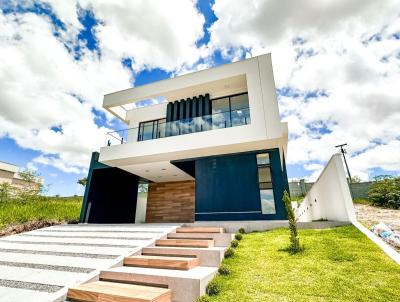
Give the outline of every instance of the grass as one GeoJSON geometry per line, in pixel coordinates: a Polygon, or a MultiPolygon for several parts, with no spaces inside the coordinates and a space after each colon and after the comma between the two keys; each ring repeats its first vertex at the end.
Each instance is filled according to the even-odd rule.
{"type": "Polygon", "coordinates": [[[47,197],[27,202],[13,201],[9,201],[0,203],[0,231],[10,225],[25,223],[31,221],[40,220],[63,221],[78,221],[82,202],[82,197],[47,197]]]}
{"type": "Polygon", "coordinates": [[[299,230],[300,242],[305,245],[305,251],[299,254],[291,255],[283,251],[289,244],[289,233],[287,229],[279,229],[271,231],[246,234],[240,242],[234,256],[223,261],[223,265],[229,268],[231,272],[228,276],[218,275],[214,280],[220,284],[221,291],[218,295],[210,297],[208,301],[219,302],[227,302],[232,301],[239,302],[250,301],[254,302],[269,301],[371,301],[400,301],[400,266],[393,261],[353,226],[346,226],[331,229],[319,230],[299,230]]]}
{"type": "Polygon", "coordinates": [[[354,198],[353,201],[353,203],[358,204],[368,205],[372,205],[372,202],[368,200],[370,199],[365,198],[354,198]]]}

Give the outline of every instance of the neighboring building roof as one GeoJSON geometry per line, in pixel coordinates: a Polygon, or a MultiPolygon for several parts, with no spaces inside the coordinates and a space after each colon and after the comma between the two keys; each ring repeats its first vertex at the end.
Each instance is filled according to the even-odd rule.
{"type": "Polygon", "coordinates": [[[0,162],[0,170],[2,170],[11,172],[15,173],[18,172],[18,166],[8,163],[1,161],[0,162]]]}

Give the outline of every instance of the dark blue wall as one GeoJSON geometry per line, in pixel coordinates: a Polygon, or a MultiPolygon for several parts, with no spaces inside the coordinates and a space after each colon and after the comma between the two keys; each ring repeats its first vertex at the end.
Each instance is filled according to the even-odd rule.
{"type": "Polygon", "coordinates": [[[135,175],[120,169],[107,166],[98,162],[99,153],[93,152],[88,177],[87,186],[86,184],[84,199],[81,211],[80,222],[84,222],[88,214],[88,223],[135,223],[135,217],[139,177],[135,175]]]}
{"type": "Polygon", "coordinates": [[[195,221],[214,220],[255,220],[278,219],[286,219],[286,212],[282,203],[282,197],[285,184],[284,173],[282,170],[279,153],[279,149],[274,149],[236,154],[203,158],[195,160],[196,196],[195,217],[195,221]],[[276,214],[269,214],[265,215],[261,214],[261,206],[258,179],[258,174],[256,158],[256,153],[269,153],[271,165],[271,171],[274,190],[274,194],[276,214]]]}

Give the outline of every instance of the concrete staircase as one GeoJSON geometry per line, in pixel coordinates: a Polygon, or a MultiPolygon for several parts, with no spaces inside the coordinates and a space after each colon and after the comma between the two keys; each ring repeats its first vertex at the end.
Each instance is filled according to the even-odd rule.
{"type": "Polygon", "coordinates": [[[89,282],[69,289],[67,296],[68,301],[90,302],[103,302],[107,301],[124,302],[195,302],[198,297],[204,294],[207,283],[214,277],[223,258],[224,252],[233,238],[233,234],[226,234],[222,228],[214,227],[178,227],[174,233],[169,233],[165,239],[155,240],[155,246],[143,248],[139,254],[126,257],[123,262],[123,266],[102,270],[99,276],[99,281],[89,282]]]}

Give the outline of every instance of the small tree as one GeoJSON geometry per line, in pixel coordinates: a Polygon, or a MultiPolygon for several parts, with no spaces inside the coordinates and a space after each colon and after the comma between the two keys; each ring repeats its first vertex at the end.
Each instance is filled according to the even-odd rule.
{"type": "Polygon", "coordinates": [[[288,249],[291,254],[294,254],[302,251],[304,249],[303,248],[300,244],[300,243],[297,230],[297,219],[295,218],[295,214],[292,206],[290,197],[286,190],[284,192],[283,198],[283,202],[285,206],[287,212],[289,224],[290,236],[290,245],[288,249]]]}
{"type": "Polygon", "coordinates": [[[3,202],[8,201],[9,197],[10,199],[10,194],[12,190],[12,186],[8,183],[3,183],[1,184],[0,185],[0,202],[3,202]]]}
{"type": "Polygon", "coordinates": [[[83,177],[83,178],[78,180],[77,183],[83,186],[84,188],[86,186],[87,182],[87,177],[83,177]]]}
{"type": "Polygon", "coordinates": [[[40,173],[34,170],[27,169],[18,173],[19,177],[24,181],[20,185],[16,186],[16,194],[22,201],[26,201],[36,199],[40,194],[44,192],[45,188],[40,177],[40,173]]]}

